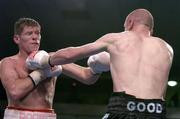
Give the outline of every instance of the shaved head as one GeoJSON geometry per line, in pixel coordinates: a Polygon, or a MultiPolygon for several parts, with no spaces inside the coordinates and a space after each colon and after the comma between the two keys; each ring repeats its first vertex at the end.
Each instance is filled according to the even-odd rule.
{"type": "Polygon", "coordinates": [[[153,17],[152,15],[148,10],[144,9],[137,9],[133,11],[126,17],[126,19],[124,25],[125,29],[129,24],[129,23],[134,22],[132,23],[137,23],[142,24],[148,27],[149,27],[150,31],[153,31],[154,23],[153,17]]]}

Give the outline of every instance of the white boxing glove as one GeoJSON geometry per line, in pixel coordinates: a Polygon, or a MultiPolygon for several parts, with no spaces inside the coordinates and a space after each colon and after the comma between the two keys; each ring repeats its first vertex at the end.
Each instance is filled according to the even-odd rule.
{"type": "Polygon", "coordinates": [[[33,82],[34,86],[38,85],[39,82],[50,77],[57,77],[62,73],[62,69],[61,65],[59,65],[54,67],[53,66],[53,70],[52,68],[40,69],[35,70],[29,74],[29,76],[33,82]]]}
{"type": "Polygon", "coordinates": [[[104,72],[106,72],[110,70],[110,57],[109,53],[104,51],[105,52],[103,52],[90,56],[87,62],[88,65],[91,69],[94,74],[98,74],[104,72]]]}
{"type": "Polygon", "coordinates": [[[42,50],[38,51],[35,51],[30,54],[27,58],[26,60],[26,64],[27,68],[33,70],[38,69],[41,68],[39,69],[46,68],[50,68],[51,67],[49,63],[49,57],[50,57],[48,53],[46,51],[42,50]]]}

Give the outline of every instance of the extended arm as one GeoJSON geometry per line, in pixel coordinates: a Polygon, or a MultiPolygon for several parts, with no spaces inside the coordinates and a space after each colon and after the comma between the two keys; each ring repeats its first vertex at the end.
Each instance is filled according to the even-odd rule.
{"type": "Polygon", "coordinates": [[[84,84],[90,85],[95,83],[98,79],[100,76],[100,74],[95,75],[90,69],[89,67],[83,67],[73,63],[69,64],[62,65],[62,73],[78,81],[84,84]]]}
{"type": "Polygon", "coordinates": [[[98,53],[104,51],[108,50],[107,49],[108,42],[106,41],[110,38],[106,36],[108,35],[106,35],[102,37],[96,41],[95,42],[84,45],[77,47],[70,47],[62,49],[61,49],[57,51],[52,55],[51,55],[49,63],[52,65],[64,64],[71,63],[76,61],[90,56],[98,53]]]}
{"type": "Polygon", "coordinates": [[[51,55],[49,56],[47,52],[43,51],[40,51],[33,53],[32,58],[30,58],[30,62],[29,63],[33,66],[40,68],[45,68],[50,67],[56,65],[61,65],[75,62],[76,61],[98,53],[103,51],[107,51],[108,47],[108,44],[112,42],[111,40],[110,42],[111,37],[109,35],[105,35],[96,41],[95,42],[84,45],[77,47],[70,47],[62,49],[59,50],[55,52],[51,55]]]}
{"type": "Polygon", "coordinates": [[[110,70],[110,57],[109,53],[105,52],[101,52],[101,53],[96,54],[89,57],[87,63],[87,65],[90,67],[83,67],[72,63],[70,64],[62,65],[63,69],[63,73],[66,75],[71,77],[85,84],[89,85],[95,83],[98,79],[102,72],[106,72],[110,70]]]}
{"type": "Polygon", "coordinates": [[[117,40],[118,39],[120,38],[118,37],[113,33],[108,33],[110,34],[107,34],[101,37],[97,40],[94,42],[90,43],[77,47],[70,47],[62,49],[61,49],[57,51],[52,55],[51,56],[49,62],[52,65],[59,65],[64,64],[71,63],[86,57],[99,53],[105,51],[107,51],[109,45],[115,43],[113,42],[117,40]]]}

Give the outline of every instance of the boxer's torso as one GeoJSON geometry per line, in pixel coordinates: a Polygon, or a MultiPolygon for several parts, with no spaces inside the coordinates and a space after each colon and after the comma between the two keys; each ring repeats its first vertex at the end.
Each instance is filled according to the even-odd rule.
{"type": "Polygon", "coordinates": [[[111,72],[113,80],[114,92],[119,92],[124,91],[139,98],[155,98],[162,99],[165,93],[166,89],[169,72],[171,66],[172,60],[172,53],[166,43],[159,38],[153,37],[143,37],[136,34],[132,32],[122,32],[122,33],[114,35],[111,39],[115,39],[112,45],[109,45],[108,50],[108,51],[111,55],[111,72]]]}
{"type": "MultiPolygon", "coordinates": [[[[31,109],[41,109],[52,108],[53,100],[55,89],[56,79],[54,78],[52,79],[46,79],[38,84],[34,89],[21,99],[15,100],[7,93],[8,102],[8,106],[12,106],[24,108],[31,109]]],[[[26,79],[25,79],[31,71],[27,71],[29,70],[26,68],[24,59],[22,59],[16,55],[5,59],[12,63],[9,63],[13,65],[12,67],[18,76],[18,80],[28,80],[26,79]]],[[[25,83],[24,85],[26,85],[25,83]]],[[[8,92],[7,90],[6,92],[8,92]]]]}

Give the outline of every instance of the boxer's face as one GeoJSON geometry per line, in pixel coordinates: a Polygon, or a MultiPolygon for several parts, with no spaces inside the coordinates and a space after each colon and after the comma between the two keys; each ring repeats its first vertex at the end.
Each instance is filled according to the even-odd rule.
{"type": "Polygon", "coordinates": [[[36,26],[25,26],[21,34],[19,35],[17,35],[18,43],[16,44],[18,44],[20,49],[23,50],[24,50],[29,53],[31,53],[33,51],[39,50],[41,36],[40,32],[40,28],[36,26]]]}

